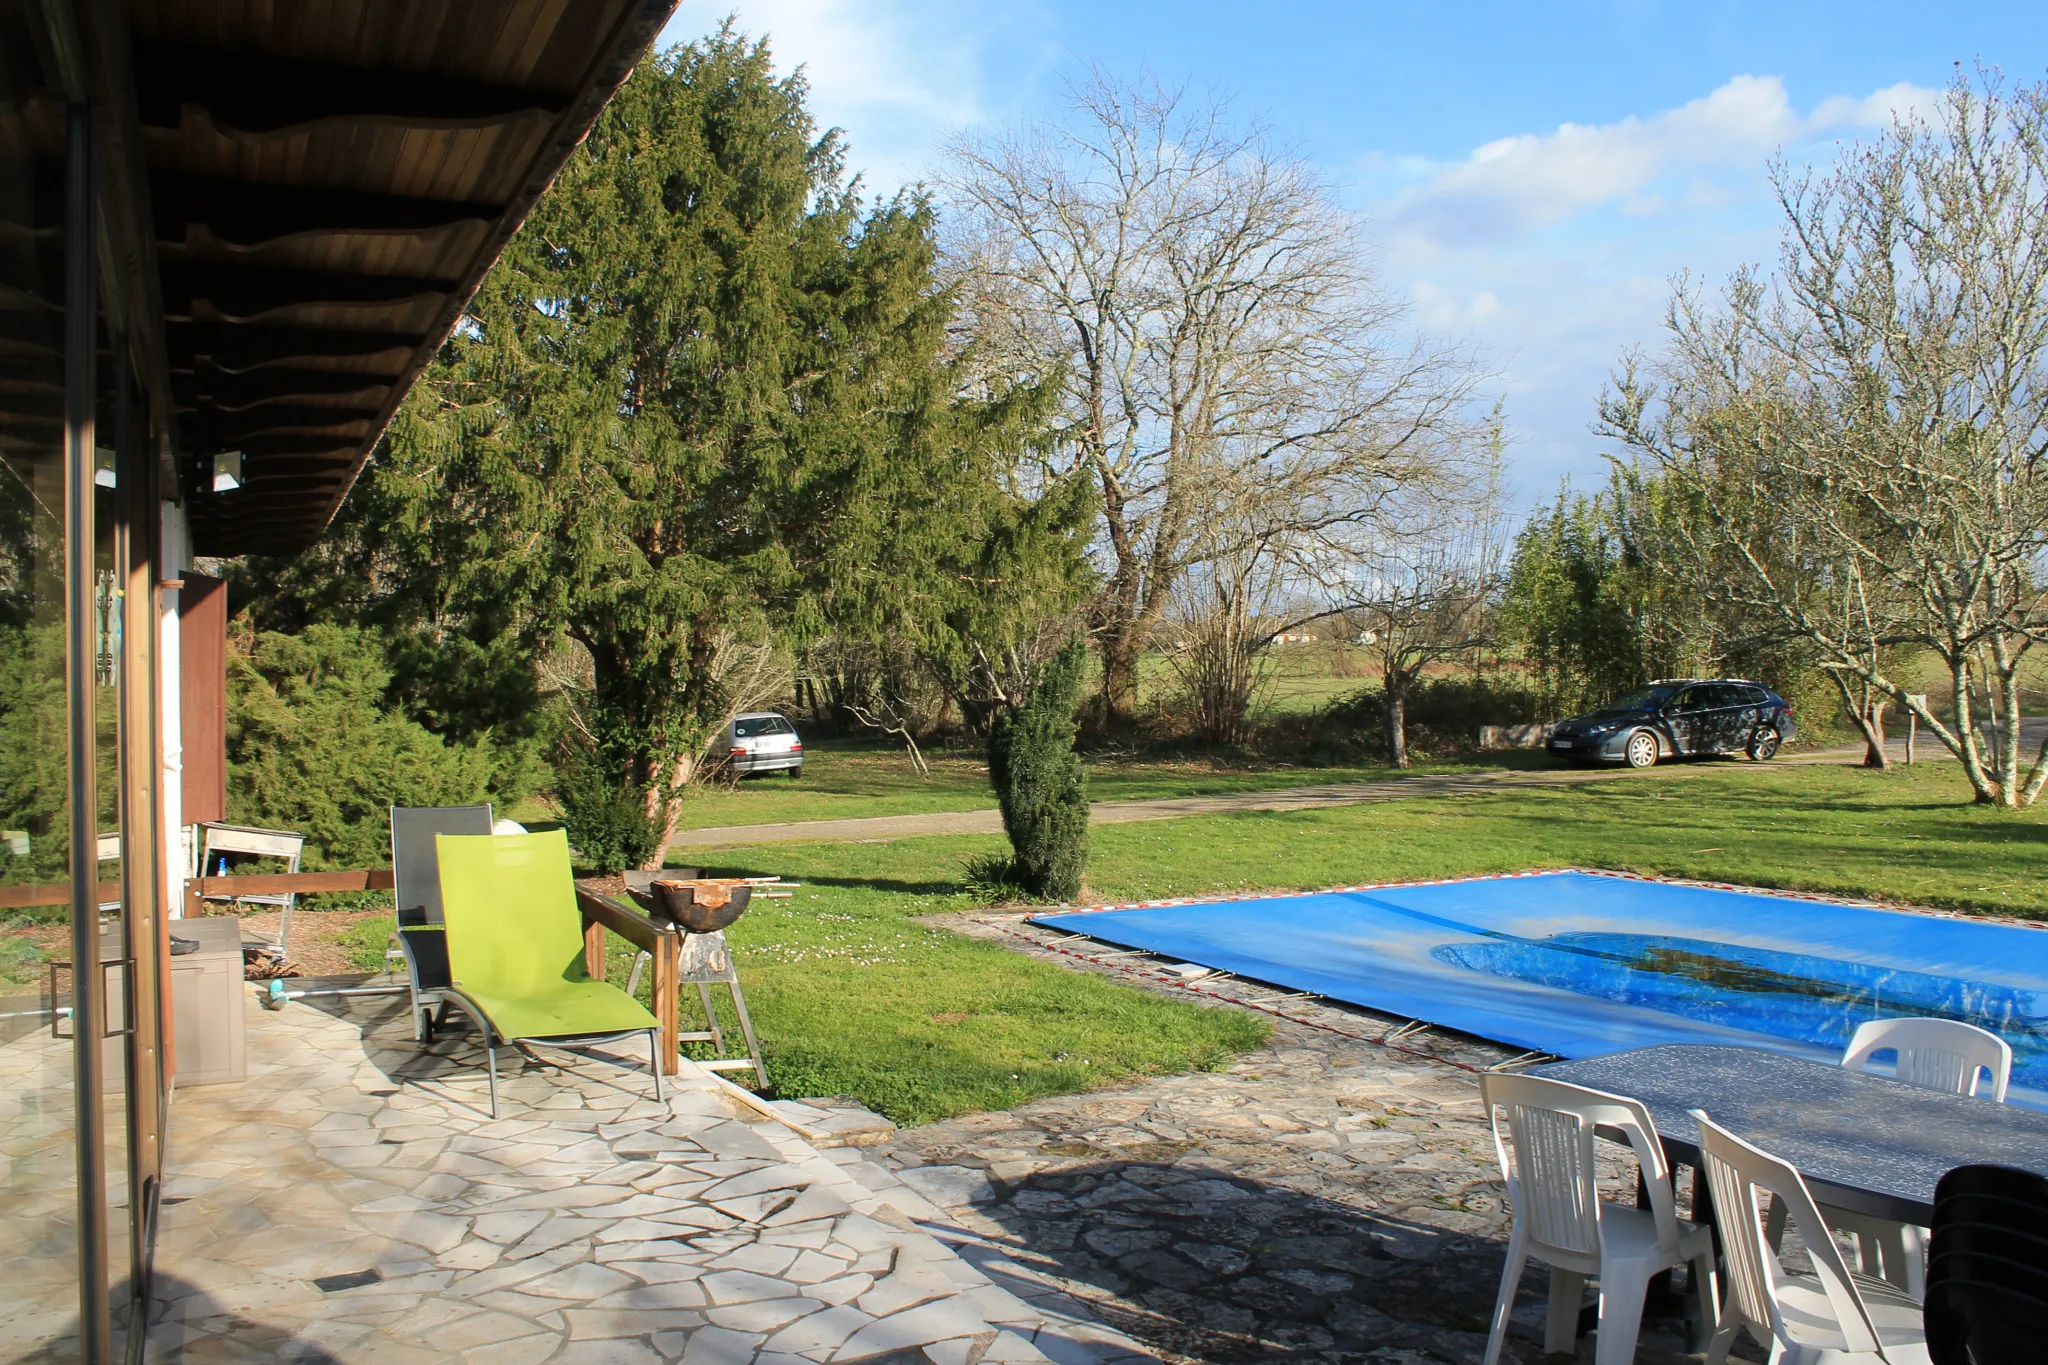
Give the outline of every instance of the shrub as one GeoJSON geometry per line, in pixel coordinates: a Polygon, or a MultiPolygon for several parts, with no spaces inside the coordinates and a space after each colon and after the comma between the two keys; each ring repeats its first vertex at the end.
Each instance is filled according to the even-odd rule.
{"type": "Polygon", "coordinates": [[[307,837],[302,865],[311,869],[383,866],[388,860],[388,806],[472,804],[493,798],[492,779],[503,765],[487,740],[451,743],[386,705],[390,674],[383,643],[374,633],[352,627],[314,624],[298,635],[267,633],[237,639],[230,658],[227,726],[228,816],[234,822],[299,831],[307,837]]]}
{"type": "Polygon", "coordinates": [[[641,865],[654,854],[659,841],[648,813],[645,792],[619,775],[615,768],[585,751],[567,755],[559,764],[554,792],[568,839],[586,868],[605,877],[641,865]]]}
{"type": "Polygon", "coordinates": [[[1069,901],[1080,893],[1089,842],[1086,769],[1074,751],[1075,715],[1087,655],[1082,641],[1074,640],[1044,667],[1024,704],[999,716],[991,729],[988,751],[990,775],[1014,854],[1012,876],[1034,899],[1069,901]]]}
{"type": "Polygon", "coordinates": [[[963,866],[959,885],[962,890],[984,905],[998,905],[1025,899],[1028,894],[1020,883],[1013,858],[999,854],[986,854],[969,858],[963,866]]]}
{"type": "MultiPolygon", "coordinates": [[[[1547,717],[1539,716],[1540,701],[1534,689],[1518,677],[1489,674],[1424,678],[1413,685],[1406,699],[1406,721],[1411,748],[1422,754],[1450,752],[1476,748],[1480,726],[1530,723],[1547,717]]],[[[1386,701],[1383,691],[1374,686],[1334,702],[1321,715],[1332,726],[1355,733],[1357,743],[1378,757],[1386,757],[1385,717],[1386,701]]]]}

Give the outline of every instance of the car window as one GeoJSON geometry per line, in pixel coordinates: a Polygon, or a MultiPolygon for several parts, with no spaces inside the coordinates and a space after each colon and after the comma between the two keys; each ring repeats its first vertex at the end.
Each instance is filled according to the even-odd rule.
{"type": "Polygon", "coordinates": [[[1753,705],[1768,704],[1771,700],[1770,695],[1764,688],[1753,686],[1745,686],[1741,690],[1744,695],[1744,704],[1753,705]]]}
{"type": "Polygon", "coordinates": [[[1671,688],[1652,687],[1622,697],[1610,703],[1606,709],[1616,711],[1651,710],[1670,704],[1671,688]]]}
{"type": "Polygon", "coordinates": [[[1700,687],[1691,687],[1680,692],[1667,704],[1673,709],[1684,711],[1701,709],[1705,703],[1705,689],[1700,687]]]}
{"type": "Polygon", "coordinates": [[[1705,694],[1705,705],[1709,707],[1731,707],[1745,704],[1748,700],[1747,689],[1731,685],[1717,684],[1701,689],[1705,694]]]}
{"type": "Polygon", "coordinates": [[[772,717],[743,719],[735,722],[734,733],[736,738],[748,738],[793,733],[792,727],[782,717],[772,717]]]}

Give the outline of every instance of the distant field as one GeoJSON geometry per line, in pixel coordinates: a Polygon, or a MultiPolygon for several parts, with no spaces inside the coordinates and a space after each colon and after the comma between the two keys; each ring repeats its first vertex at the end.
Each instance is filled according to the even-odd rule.
{"type": "MultiPolygon", "coordinates": [[[[1365,650],[1320,642],[1276,646],[1270,655],[1269,680],[1259,694],[1256,713],[1271,716],[1305,713],[1378,684],[1377,668],[1365,650]]],[[[1140,706],[1169,701],[1180,686],[1166,655],[1153,653],[1141,659],[1139,686],[1140,706]]]]}

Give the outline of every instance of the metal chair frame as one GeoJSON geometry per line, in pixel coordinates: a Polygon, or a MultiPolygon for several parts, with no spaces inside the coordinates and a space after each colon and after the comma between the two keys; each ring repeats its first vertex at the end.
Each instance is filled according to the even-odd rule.
{"type": "Polygon", "coordinates": [[[401,957],[407,970],[415,1042],[423,1046],[431,1044],[435,1029],[446,1023],[448,1012],[445,936],[434,837],[438,834],[490,834],[493,826],[493,807],[488,803],[470,806],[413,808],[392,806],[389,810],[396,928],[387,941],[386,962],[401,957]],[[437,972],[423,959],[432,957],[416,936],[427,934],[443,935],[437,972]]]}

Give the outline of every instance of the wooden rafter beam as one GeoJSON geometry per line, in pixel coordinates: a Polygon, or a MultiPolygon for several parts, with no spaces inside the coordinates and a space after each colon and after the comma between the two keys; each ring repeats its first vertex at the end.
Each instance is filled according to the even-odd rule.
{"type": "Polygon", "coordinates": [[[317,359],[348,359],[414,352],[425,338],[416,333],[388,330],[297,327],[283,325],[211,322],[189,322],[170,326],[167,338],[173,365],[189,370],[202,359],[216,369],[241,373],[317,359]]]}
{"type": "Polygon", "coordinates": [[[327,305],[386,307],[428,297],[444,297],[453,286],[449,281],[429,277],[376,275],[245,265],[232,262],[165,260],[162,271],[166,315],[174,320],[191,318],[201,302],[228,318],[256,318],[283,308],[327,305]]]}
{"type": "Polygon", "coordinates": [[[151,177],[153,217],[160,242],[185,243],[193,229],[200,229],[220,241],[244,247],[305,233],[414,233],[460,225],[482,225],[496,218],[504,206],[316,186],[261,184],[218,178],[158,174],[151,177]]]}
{"type": "Polygon", "coordinates": [[[389,376],[280,367],[240,373],[207,368],[196,372],[173,375],[173,390],[185,410],[200,408],[202,398],[209,408],[233,413],[271,404],[319,396],[336,397],[386,392],[393,381],[389,376]]]}
{"type": "Polygon", "coordinates": [[[250,457],[286,456],[330,456],[338,463],[351,458],[361,445],[360,437],[301,433],[285,434],[252,434],[231,438],[197,432],[187,442],[193,453],[203,459],[225,451],[239,451],[250,457]]]}
{"type": "Polygon", "coordinates": [[[283,404],[274,404],[254,408],[244,412],[227,412],[203,409],[186,413],[182,420],[185,431],[196,441],[241,442],[260,435],[315,433],[375,421],[381,411],[375,407],[354,408],[283,404]]]}
{"type": "Polygon", "coordinates": [[[556,115],[569,106],[572,95],[418,71],[374,69],[284,57],[262,52],[155,40],[136,42],[134,64],[140,120],[146,128],[178,128],[185,107],[202,109],[215,123],[243,133],[268,133],[329,119],[371,120],[413,126],[490,123],[525,117],[556,115]]]}

